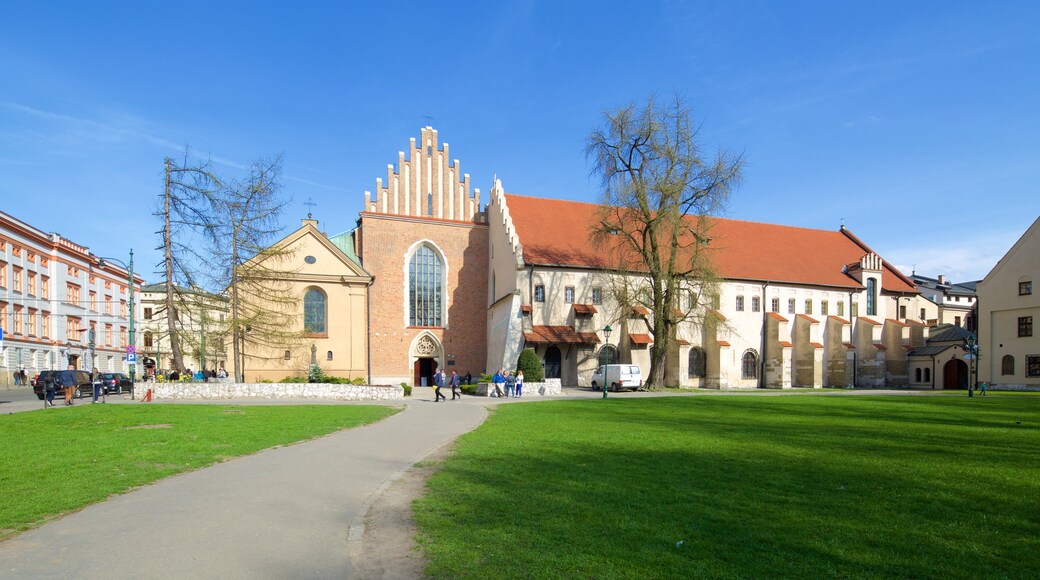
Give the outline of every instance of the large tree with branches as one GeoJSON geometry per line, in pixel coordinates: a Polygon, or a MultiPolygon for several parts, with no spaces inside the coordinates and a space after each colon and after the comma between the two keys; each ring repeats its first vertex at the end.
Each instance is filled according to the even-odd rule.
{"type": "Polygon", "coordinates": [[[711,216],[717,215],[742,179],[743,155],[719,151],[708,159],[698,141],[698,127],[692,122],[690,108],[682,97],[677,95],[665,105],[652,96],[642,105],[632,104],[604,114],[603,124],[589,135],[585,152],[593,163],[592,173],[601,179],[603,190],[598,222],[590,234],[594,243],[611,253],[618,275],[611,291],[621,310],[618,317],[628,317],[633,308],[645,313],[654,340],[648,386],[663,386],[666,380],[666,360],[674,346],[680,322],[707,323],[706,307],[717,293],[718,276],[709,251],[711,216]]]}

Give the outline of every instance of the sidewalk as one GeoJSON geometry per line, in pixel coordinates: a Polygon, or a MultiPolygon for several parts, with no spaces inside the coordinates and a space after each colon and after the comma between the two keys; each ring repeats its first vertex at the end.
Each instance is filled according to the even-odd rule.
{"type": "Polygon", "coordinates": [[[0,576],[7,578],[344,578],[356,575],[348,555],[348,534],[373,495],[387,482],[394,480],[425,455],[480,425],[487,413],[480,401],[468,397],[461,402],[434,403],[427,397],[405,401],[405,410],[379,423],[330,435],[313,441],[272,449],[173,477],[89,507],[0,544],[0,576]]]}

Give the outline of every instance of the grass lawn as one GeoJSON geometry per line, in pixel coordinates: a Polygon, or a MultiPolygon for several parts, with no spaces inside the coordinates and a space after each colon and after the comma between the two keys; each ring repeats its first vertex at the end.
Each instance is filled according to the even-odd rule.
{"type": "Polygon", "coordinates": [[[986,398],[891,396],[713,396],[544,402],[500,406],[486,424],[463,438],[414,508],[430,574],[437,578],[544,577],[569,578],[835,577],[1040,578],[1040,396],[1006,396],[992,392],[986,398]]]}
{"type": "Polygon", "coordinates": [[[177,405],[78,405],[70,409],[41,410],[0,416],[0,540],[41,524],[54,517],[158,479],[271,447],[300,441],[377,421],[396,412],[396,408],[381,406],[253,406],[177,405]]]}

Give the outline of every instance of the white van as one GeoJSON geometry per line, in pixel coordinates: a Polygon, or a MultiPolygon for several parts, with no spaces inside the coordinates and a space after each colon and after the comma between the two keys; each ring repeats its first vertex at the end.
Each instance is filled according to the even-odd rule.
{"type": "Polygon", "coordinates": [[[601,390],[605,383],[611,391],[617,391],[622,388],[631,389],[639,389],[643,385],[640,368],[636,365],[632,364],[613,364],[609,365],[602,365],[593,373],[591,386],[595,390],[601,390]]]}

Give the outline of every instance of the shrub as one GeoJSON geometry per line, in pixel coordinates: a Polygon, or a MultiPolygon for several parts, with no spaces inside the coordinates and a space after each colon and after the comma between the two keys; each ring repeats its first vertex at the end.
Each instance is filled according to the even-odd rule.
{"type": "Polygon", "coordinates": [[[290,376],[291,377],[286,377],[277,382],[281,383],[304,383],[308,382],[308,377],[290,376]]]}
{"type": "Polygon", "coordinates": [[[310,364],[308,371],[308,382],[315,383],[321,383],[326,382],[326,378],[324,373],[322,369],[316,364],[310,364]]]}
{"type": "Polygon", "coordinates": [[[460,389],[463,393],[471,395],[477,395],[477,384],[466,384],[464,385],[460,385],[460,389]]]}
{"type": "Polygon", "coordinates": [[[412,389],[411,385],[405,382],[400,383],[400,384],[404,391],[404,396],[407,396],[405,397],[411,396],[412,389]]]}
{"type": "Polygon", "coordinates": [[[357,377],[350,381],[350,384],[354,385],[358,385],[358,386],[367,384],[367,380],[365,378],[361,377],[357,377]]]}
{"type": "Polygon", "coordinates": [[[527,348],[520,353],[517,363],[517,370],[522,371],[524,375],[525,382],[542,382],[544,379],[544,368],[541,361],[533,349],[527,348]]]}
{"type": "Polygon", "coordinates": [[[491,383],[493,378],[493,374],[481,374],[481,376],[479,382],[484,383],[491,383]]]}

